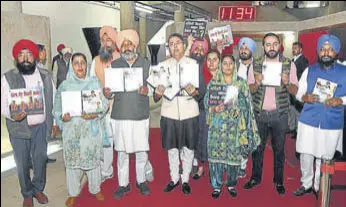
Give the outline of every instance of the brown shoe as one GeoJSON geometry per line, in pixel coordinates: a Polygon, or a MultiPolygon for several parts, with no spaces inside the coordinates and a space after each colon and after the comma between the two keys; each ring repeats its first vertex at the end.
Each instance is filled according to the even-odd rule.
{"type": "Polygon", "coordinates": [[[96,199],[99,201],[103,201],[104,200],[104,196],[101,192],[97,192],[99,193],[95,194],[96,199]]]}
{"type": "Polygon", "coordinates": [[[73,207],[73,206],[75,202],[76,197],[68,197],[68,198],[65,202],[65,206],[68,207],[73,207]]]}
{"type": "Polygon", "coordinates": [[[37,199],[38,203],[42,204],[46,204],[48,203],[48,199],[46,195],[42,192],[39,192],[37,193],[33,196],[37,199]]]}
{"type": "Polygon", "coordinates": [[[23,205],[23,207],[33,207],[34,206],[33,203],[33,198],[29,197],[31,198],[24,198],[23,205]]]}

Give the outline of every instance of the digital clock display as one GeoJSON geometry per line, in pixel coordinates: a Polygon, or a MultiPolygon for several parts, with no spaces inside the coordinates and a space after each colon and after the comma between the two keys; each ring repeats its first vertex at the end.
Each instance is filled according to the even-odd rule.
{"type": "Polygon", "coordinates": [[[219,8],[219,20],[222,21],[254,21],[255,19],[256,12],[256,8],[252,6],[222,6],[220,7],[219,8]]]}

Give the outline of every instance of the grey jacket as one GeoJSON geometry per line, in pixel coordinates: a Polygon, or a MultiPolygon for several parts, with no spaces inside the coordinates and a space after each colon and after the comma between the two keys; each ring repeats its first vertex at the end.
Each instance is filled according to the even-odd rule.
{"type": "MultiPolygon", "coordinates": [[[[45,111],[46,116],[45,118],[45,122],[47,129],[46,134],[46,138],[50,138],[52,130],[53,120],[52,112],[53,106],[53,91],[52,74],[45,69],[38,68],[43,82],[44,89],[45,111]]],[[[21,121],[13,121],[9,119],[6,119],[6,123],[9,133],[10,138],[31,139],[31,130],[28,125],[26,118],[21,121]]],[[[12,69],[4,74],[9,85],[10,89],[14,89],[25,88],[25,81],[18,69],[12,69]]]]}
{"type": "MultiPolygon", "coordinates": [[[[149,118],[149,97],[139,94],[137,90],[133,92],[119,92],[115,93],[114,102],[112,108],[111,118],[118,120],[143,120],[149,118]]],[[[149,75],[150,62],[142,57],[138,56],[136,60],[131,67],[123,58],[119,58],[111,63],[111,67],[116,69],[119,68],[130,68],[139,67],[143,68],[143,82],[144,86],[148,86],[146,80],[149,75]]]]}

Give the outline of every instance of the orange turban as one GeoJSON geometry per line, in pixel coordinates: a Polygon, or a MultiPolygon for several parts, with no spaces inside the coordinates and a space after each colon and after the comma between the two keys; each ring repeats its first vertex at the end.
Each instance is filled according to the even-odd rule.
{"type": "MultiPolygon", "coordinates": [[[[100,30],[100,38],[104,37],[102,36],[106,34],[112,39],[112,41],[115,43],[117,43],[118,35],[117,31],[114,28],[110,26],[103,26],[100,30]]],[[[119,47],[121,46],[116,45],[119,47]]]]}
{"type": "Polygon", "coordinates": [[[136,47],[138,47],[139,43],[139,38],[138,34],[135,30],[129,29],[125,30],[119,32],[117,44],[119,48],[120,48],[124,40],[126,39],[132,42],[135,46],[136,47]]]}

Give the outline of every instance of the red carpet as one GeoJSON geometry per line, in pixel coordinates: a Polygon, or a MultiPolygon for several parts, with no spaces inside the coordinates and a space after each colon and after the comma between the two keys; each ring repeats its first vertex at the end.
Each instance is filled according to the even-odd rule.
{"type": "MultiPolygon", "coordinates": [[[[148,184],[152,193],[148,196],[144,196],[140,195],[139,191],[135,186],[135,163],[133,157],[130,162],[130,177],[131,191],[125,195],[122,199],[117,200],[112,197],[114,190],[118,187],[116,163],[116,158],[115,156],[114,168],[115,176],[111,179],[102,184],[102,190],[106,199],[102,202],[96,200],[88,191],[87,184],[84,188],[80,196],[76,201],[75,207],[112,207],[116,206],[131,207],[186,207],[238,206],[236,207],[267,206],[292,207],[297,206],[314,207],[316,200],[312,194],[297,198],[292,195],[293,190],[300,186],[300,176],[299,167],[295,167],[286,163],[285,168],[285,180],[286,194],[282,196],[278,195],[272,182],[273,174],[273,152],[267,147],[265,153],[263,177],[261,185],[251,190],[247,191],[243,189],[244,184],[249,178],[252,163],[249,159],[247,171],[247,177],[239,180],[237,187],[238,193],[238,198],[232,198],[225,187],[219,199],[215,200],[211,197],[212,188],[209,182],[208,173],[198,181],[191,179],[190,184],[192,191],[190,195],[184,195],[181,191],[181,185],[176,188],[173,192],[167,193],[163,193],[163,188],[170,180],[168,164],[167,152],[161,148],[160,129],[151,129],[150,140],[151,152],[148,154],[154,168],[154,181],[148,184]]],[[[332,192],[332,199],[333,207],[338,207],[345,206],[345,191],[332,192]]],[[[341,183],[337,184],[345,184],[345,177],[339,179],[341,183]]]]}

